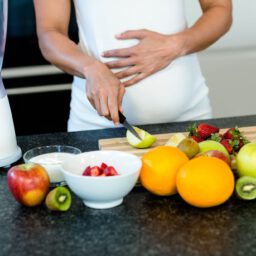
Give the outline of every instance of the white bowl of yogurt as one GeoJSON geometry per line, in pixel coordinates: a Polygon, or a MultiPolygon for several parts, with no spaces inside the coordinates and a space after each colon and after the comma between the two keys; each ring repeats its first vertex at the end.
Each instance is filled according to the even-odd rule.
{"type": "Polygon", "coordinates": [[[25,163],[36,163],[42,165],[46,170],[49,176],[50,180],[51,186],[61,186],[66,185],[63,174],[62,175],[61,169],[62,163],[66,160],[71,156],[75,154],[80,154],[81,150],[77,148],[72,146],[62,145],[50,145],[46,146],[42,146],[33,148],[24,153],[23,158],[25,163]]]}

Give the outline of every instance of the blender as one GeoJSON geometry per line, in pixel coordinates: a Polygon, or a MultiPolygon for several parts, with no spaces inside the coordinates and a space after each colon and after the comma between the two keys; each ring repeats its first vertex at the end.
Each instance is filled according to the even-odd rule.
{"type": "Polygon", "coordinates": [[[20,149],[17,144],[15,131],[13,121],[12,115],[7,94],[3,83],[1,74],[5,47],[6,38],[7,22],[8,4],[8,0],[0,0],[0,167],[8,167],[15,162],[21,157],[22,153],[20,149]]]}

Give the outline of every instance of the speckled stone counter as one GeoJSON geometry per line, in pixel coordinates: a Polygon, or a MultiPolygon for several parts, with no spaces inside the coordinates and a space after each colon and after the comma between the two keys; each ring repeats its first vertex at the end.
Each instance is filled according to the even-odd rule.
{"type": "MultiPolygon", "coordinates": [[[[1,168],[0,173],[0,255],[10,256],[15,255],[23,256],[38,255],[162,255],[248,255],[256,255],[256,201],[245,202],[238,199],[234,196],[223,205],[207,209],[197,209],[186,204],[178,195],[167,197],[158,197],[151,194],[141,187],[136,187],[124,200],[123,204],[115,208],[104,210],[96,210],[85,207],[80,199],[73,195],[73,202],[70,210],[64,213],[48,211],[44,205],[33,208],[27,208],[15,202],[8,189],[6,179],[7,169],[1,168]]],[[[83,151],[98,150],[98,139],[124,136],[126,131],[122,128],[104,130],[81,132],[48,134],[18,137],[18,144],[24,152],[34,146],[54,144],[65,144],[75,146],[83,151]]],[[[223,128],[234,126],[256,126],[256,116],[245,116],[244,117],[228,118],[211,120],[207,121],[223,128]]],[[[189,123],[180,123],[140,126],[153,134],[180,131],[184,131],[189,123]]]]}

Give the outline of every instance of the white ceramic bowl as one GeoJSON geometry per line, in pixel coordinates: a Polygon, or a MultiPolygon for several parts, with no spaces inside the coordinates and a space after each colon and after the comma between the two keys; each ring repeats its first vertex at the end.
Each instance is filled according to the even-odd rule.
{"type": "Polygon", "coordinates": [[[118,151],[91,151],[72,156],[62,163],[62,170],[66,183],[77,196],[82,199],[85,205],[91,208],[102,209],[111,208],[119,205],[123,202],[123,198],[133,189],[138,179],[142,163],[139,157],[132,154],[118,151]],[[119,174],[116,176],[107,176],[101,177],[85,176],[81,175],[87,166],[92,166],[99,165],[103,162],[114,167],[119,174]]]}
{"type": "Polygon", "coordinates": [[[50,180],[50,182],[52,187],[61,185],[65,185],[65,183],[64,178],[60,169],[61,169],[61,165],[62,161],[63,161],[74,154],[80,154],[81,150],[72,146],[62,145],[49,145],[47,146],[41,146],[33,148],[24,153],[23,158],[25,163],[30,162],[41,164],[46,170],[48,173],[50,180]]]}

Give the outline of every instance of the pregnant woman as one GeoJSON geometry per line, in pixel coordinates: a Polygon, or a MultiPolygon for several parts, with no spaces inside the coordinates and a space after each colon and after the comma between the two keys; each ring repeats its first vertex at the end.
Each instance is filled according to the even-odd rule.
{"type": "Polygon", "coordinates": [[[199,0],[202,11],[202,15],[193,26],[187,27],[183,0],[73,0],[79,32],[79,43],[77,44],[70,40],[68,36],[71,8],[71,0],[34,0],[36,15],[38,40],[42,53],[47,60],[64,71],[74,76],[72,87],[72,97],[70,107],[70,116],[68,122],[68,131],[73,131],[106,128],[114,127],[119,124],[118,110],[122,111],[133,125],[202,119],[211,118],[211,108],[208,96],[208,88],[201,72],[196,53],[206,48],[212,44],[228,31],[232,22],[232,7],[231,0],[199,0]]]}

